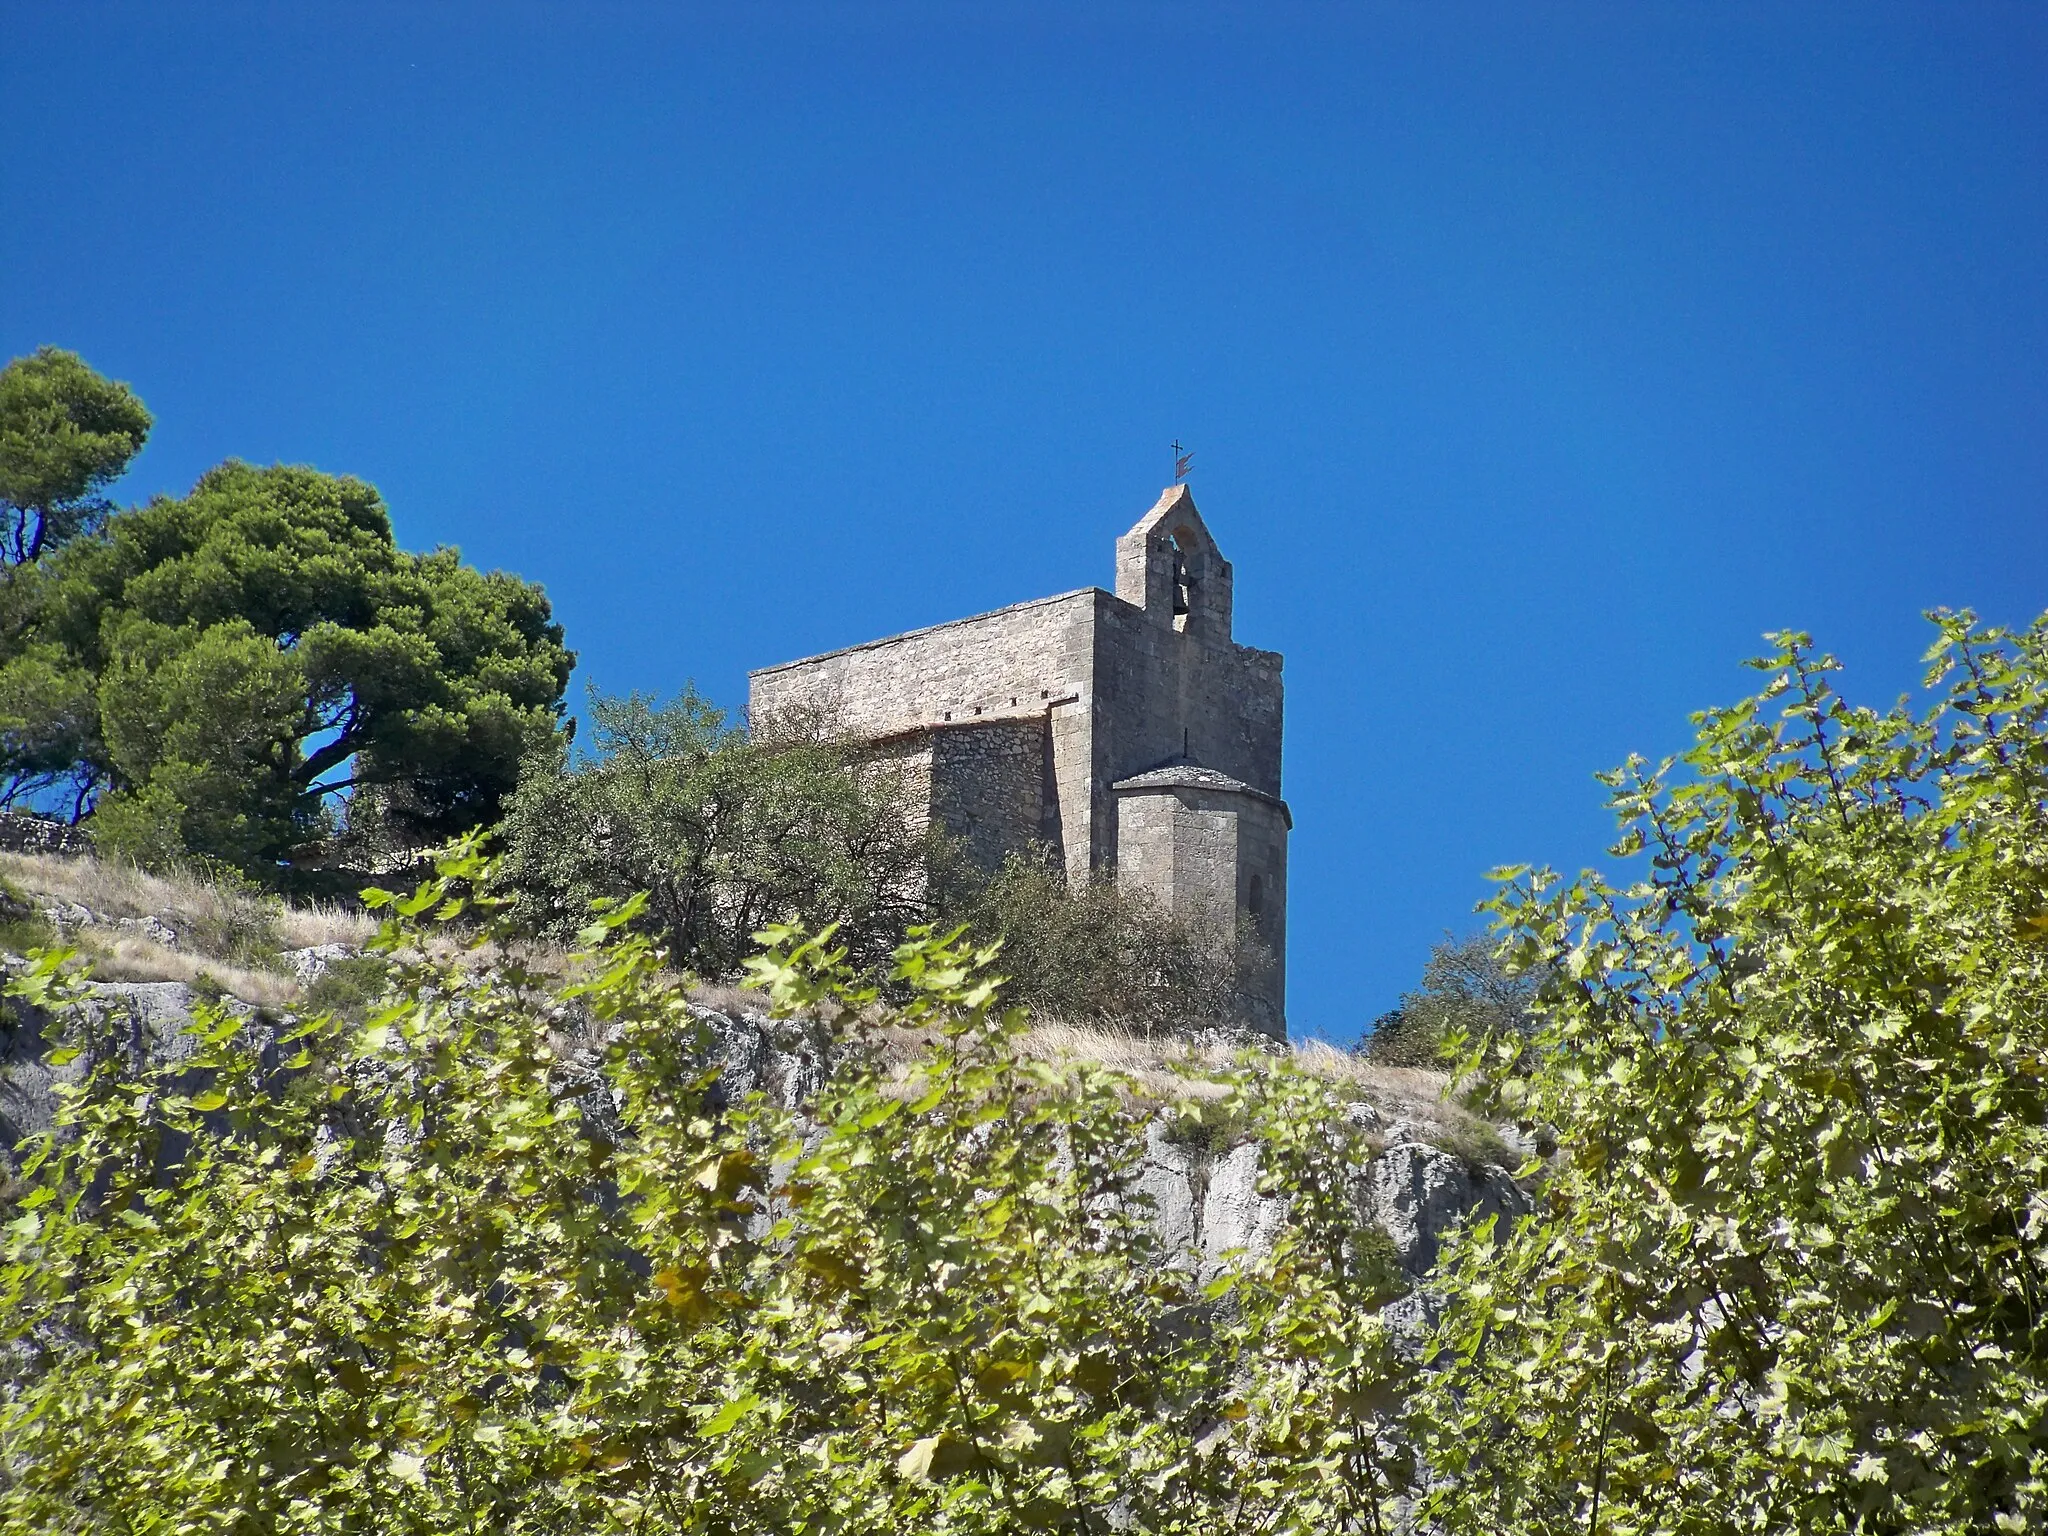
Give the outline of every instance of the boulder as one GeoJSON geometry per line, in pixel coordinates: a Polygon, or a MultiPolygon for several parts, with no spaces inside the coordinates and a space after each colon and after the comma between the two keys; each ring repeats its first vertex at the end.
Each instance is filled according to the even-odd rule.
{"type": "MultiPolygon", "coordinates": [[[[48,1058],[56,1042],[52,1019],[42,1012],[11,1001],[4,1022],[4,1042],[0,1042],[0,1154],[11,1158],[20,1141],[48,1132],[54,1120],[56,1084],[82,1082],[95,1065],[112,1060],[137,1074],[149,1065],[174,1064],[191,1058],[199,1044],[187,1031],[202,998],[183,982],[96,982],[86,986],[79,1027],[72,1037],[87,1048],[63,1065],[53,1065],[48,1058]]],[[[251,1026],[263,1032],[262,1046],[268,1050],[276,1031],[245,1006],[229,999],[223,1005],[250,1018],[251,1026]]]]}
{"type": "Polygon", "coordinates": [[[1530,1208],[1528,1197],[1504,1170],[1492,1166],[1476,1168],[1442,1148],[1411,1140],[1387,1147],[1365,1170],[1365,1196],[1370,1214],[1392,1240],[1403,1272],[1417,1280],[1434,1268],[1443,1235],[1493,1214],[1509,1221],[1530,1208]]]}
{"type": "Polygon", "coordinates": [[[327,943],[284,951],[282,956],[300,985],[307,986],[318,980],[335,962],[355,958],[361,953],[355,947],[339,943],[327,943]]]}

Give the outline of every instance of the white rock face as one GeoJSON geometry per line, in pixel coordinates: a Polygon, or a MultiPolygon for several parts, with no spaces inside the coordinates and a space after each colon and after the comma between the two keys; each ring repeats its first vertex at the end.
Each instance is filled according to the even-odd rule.
{"type": "Polygon", "coordinates": [[[1261,1163],[1258,1145],[1246,1142],[1214,1157],[1209,1164],[1207,1184],[1199,1215],[1201,1273],[1206,1280],[1222,1269],[1227,1255],[1239,1250],[1268,1253],[1286,1218],[1287,1204],[1282,1198],[1261,1196],[1258,1191],[1261,1163]]]}
{"type": "MultiPolygon", "coordinates": [[[[1147,1126],[1145,1162],[1135,1188],[1151,1206],[1163,1248],[1210,1279],[1233,1251],[1268,1252],[1288,1217],[1285,1199],[1259,1194],[1260,1152],[1253,1141],[1212,1149],[1175,1141],[1162,1118],[1147,1126]]],[[[1499,1167],[1474,1168],[1450,1152],[1418,1140],[1399,1139],[1355,1172],[1361,1212],[1388,1232],[1404,1274],[1420,1282],[1435,1265],[1444,1235],[1490,1214],[1509,1220],[1530,1208],[1526,1194],[1499,1167]]],[[[814,1099],[833,1070],[836,1054],[828,1033],[809,1023],[771,1020],[760,1015],[692,1009],[706,1030],[706,1049],[720,1076],[716,1096],[730,1103],[758,1090],[780,1106],[794,1109],[814,1099]]],[[[185,1033],[198,999],[184,983],[95,983],[88,996],[100,1055],[122,1056],[137,1070],[146,1062],[178,1062],[196,1047],[185,1033]]],[[[53,1069],[47,1062],[46,1022],[32,1018],[8,1030],[0,1049],[0,1145],[10,1146],[50,1127],[54,1082],[82,1078],[84,1059],[53,1069]]],[[[601,1052],[565,1071],[561,1091],[582,1103],[593,1134],[613,1134],[617,1109],[601,1069],[601,1052]]],[[[333,961],[355,953],[344,945],[321,945],[291,955],[301,981],[314,980],[333,961]]],[[[1405,1301],[1418,1325],[1428,1322],[1429,1300],[1420,1291],[1405,1301]]],[[[1381,1117],[1363,1103],[1347,1111],[1355,1123],[1373,1128],[1381,1117]]],[[[1397,1121],[1385,1129],[1398,1139],[1406,1130],[1397,1121]]]]}
{"type": "Polygon", "coordinates": [[[720,1073],[715,1096],[733,1102],[757,1091],[782,1108],[792,1110],[816,1097],[836,1062],[829,1032],[809,1021],[771,1019],[765,1015],[725,1013],[693,1006],[690,1011],[707,1030],[710,1054],[720,1073]]]}
{"type": "Polygon", "coordinates": [[[1156,1119],[1147,1126],[1147,1152],[1145,1168],[1137,1182],[1138,1193],[1151,1202],[1161,1242],[1172,1253],[1194,1253],[1201,1249],[1200,1215],[1202,1202],[1197,1196],[1195,1155],[1191,1150],[1168,1139],[1166,1122],[1156,1119]]]}
{"type": "Polygon", "coordinates": [[[1411,1141],[1389,1147],[1368,1166],[1366,1182],[1370,1213],[1392,1240],[1404,1272],[1417,1279],[1434,1268],[1443,1234],[1494,1214],[1507,1221],[1530,1208],[1527,1196],[1502,1169],[1490,1168],[1476,1171],[1450,1152],[1421,1142],[1411,1141]]]}
{"type": "MultiPolygon", "coordinates": [[[[1204,1277],[1214,1276],[1230,1251],[1267,1252],[1286,1221],[1286,1201],[1259,1194],[1260,1160],[1258,1145],[1248,1142],[1210,1154],[1171,1141],[1162,1120],[1148,1127],[1146,1164],[1137,1189],[1152,1202],[1159,1237],[1167,1249],[1198,1265],[1204,1277]]],[[[1504,1170],[1492,1167],[1474,1169],[1449,1151],[1412,1140],[1392,1146],[1358,1170],[1357,1187],[1361,1213],[1387,1231],[1404,1274],[1419,1281],[1433,1269],[1443,1236],[1491,1214],[1510,1220],[1529,1208],[1528,1197],[1504,1170]]]]}
{"type": "Polygon", "coordinates": [[[309,985],[323,976],[334,962],[357,957],[359,951],[348,945],[337,943],[329,943],[285,951],[283,956],[300,985],[309,985]]]}
{"type": "Polygon", "coordinates": [[[98,916],[90,909],[78,903],[62,902],[44,906],[40,913],[48,923],[61,930],[93,926],[99,922],[98,916]]]}

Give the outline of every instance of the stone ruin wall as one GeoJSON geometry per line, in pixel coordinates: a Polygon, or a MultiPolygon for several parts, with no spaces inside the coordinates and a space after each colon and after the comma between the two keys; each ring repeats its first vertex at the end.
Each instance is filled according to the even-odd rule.
{"type": "Polygon", "coordinates": [[[963,845],[964,856],[977,868],[991,873],[1000,868],[1007,854],[1041,842],[1058,847],[1057,827],[1046,825],[1053,776],[1049,756],[1050,739],[1044,716],[943,729],[926,735],[932,762],[930,801],[932,817],[963,845]]]}
{"type": "MultiPolygon", "coordinates": [[[[1232,576],[1183,487],[1174,487],[1118,545],[1117,594],[1090,587],[764,669],[751,678],[750,713],[757,728],[779,716],[805,716],[830,732],[868,744],[869,759],[899,773],[927,825],[934,820],[964,842],[969,859],[986,870],[1036,841],[1056,850],[1074,884],[1112,868],[1191,917],[1201,908],[1250,914],[1277,957],[1285,946],[1287,813],[1280,804],[1283,709],[1282,657],[1232,641],[1232,576]],[[1117,783],[1171,764],[1197,763],[1227,781],[1216,792],[1118,792],[1117,783]],[[1237,780],[1253,793],[1226,793],[1228,780],[1237,780]]],[[[1271,981],[1274,1020],[1284,1016],[1284,980],[1277,967],[1271,981]]]]}
{"type": "Polygon", "coordinates": [[[756,671],[751,678],[750,711],[757,720],[793,710],[813,711],[834,728],[867,740],[934,725],[1019,715],[1040,715],[1057,703],[1085,696],[1092,683],[1092,591],[1084,589],[756,671]]]}
{"type": "Polygon", "coordinates": [[[1279,793],[1283,713],[1280,656],[1201,633],[1183,633],[1101,589],[1084,589],[758,671],[752,678],[750,713],[756,722],[782,714],[809,715],[830,730],[875,743],[877,757],[902,763],[914,797],[998,864],[996,849],[1042,841],[1062,853],[1070,880],[1116,864],[1122,851],[1113,783],[1185,756],[1275,796],[1279,793]],[[1036,733],[1035,769],[1027,733],[1036,733]]]}

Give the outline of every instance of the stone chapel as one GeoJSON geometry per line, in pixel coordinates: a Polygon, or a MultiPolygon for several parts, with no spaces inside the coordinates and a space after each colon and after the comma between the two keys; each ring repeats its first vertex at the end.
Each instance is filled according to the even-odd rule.
{"type": "Polygon", "coordinates": [[[1232,569],[1208,532],[1186,485],[1174,485],[1116,545],[1116,591],[1085,588],[755,671],[750,677],[750,715],[756,722],[789,711],[805,712],[901,766],[929,814],[986,869],[1035,844],[1053,849],[1074,881],[1108,870],[1121,885],[1141,887],[1182,917],[1226,930],[1248,918],[1277,959],[1256,1002],[1261,1026],[1284,1034],[1287,839],[1292,819],[1282,797],[1282,656],[1238,644],[1232,636],[1232,569]]]}

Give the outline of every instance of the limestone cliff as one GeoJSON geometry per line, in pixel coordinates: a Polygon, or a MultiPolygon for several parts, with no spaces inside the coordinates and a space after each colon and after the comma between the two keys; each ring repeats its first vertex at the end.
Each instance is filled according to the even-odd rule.
{"type": "MultiPolygon", "coordinates": [[[[1352,1179],[1364,1213],[1387,1233],[1404,1274],[1418,1283],[1428,1275],[1444,1235],[1468,1220],[1491,1214],[1510,1216],[1527,1208],[1527,1197],[1503,1168],[1433,1145],[1400,1109],[1360,1096],[1347,1112],[1381,1136],[1381,1149],[1352,1179]]],[[[1259,1148],[1249,1140],[1195,1141],[1175,1137],[1172,1120],[1162,1113],[1147,1128],[1147,1160],[1140,1182],[1166,1246],[1209,1274],[1233,1248],[1264,1249],[1287,1218],[1285,1201],[1259,1193],[1259,1148]]],[[[731,1102],[758,1091],[783,1107],[799,1110],[817,1094],[836,1065],[830,1034],[808,1021],[778,1021],[745,1009],[696,1007],[717,1075],[716,1098],[731,1102]]],[[[146,1064],[175,1063],[192,1054],[193,1040],[186,1032],[201,995],[182,981],[93,983],[84,1001],[100,1056],[137,1070],[146,1064]]],[[[17,1006],[0,1049],[0,1138],[9,1148],[50,1128],[57,1081],[78,1081],[88,1066],[84,1058],[59,1067],[49,1063],[51,1020],[17,1006]]],[[[564,1077],[563,1092],[578,1100],[594,1130],[602,1136],[617,1121],[594,1048],[564,1077]]],[[[268,1037],[276,1031],[268,1015],[246,1009],[250,1028],[268,1037]]],[[[1424,1320],[1421,1293],[1396,1306],[1415,1323],[1424,1320]]]]}

